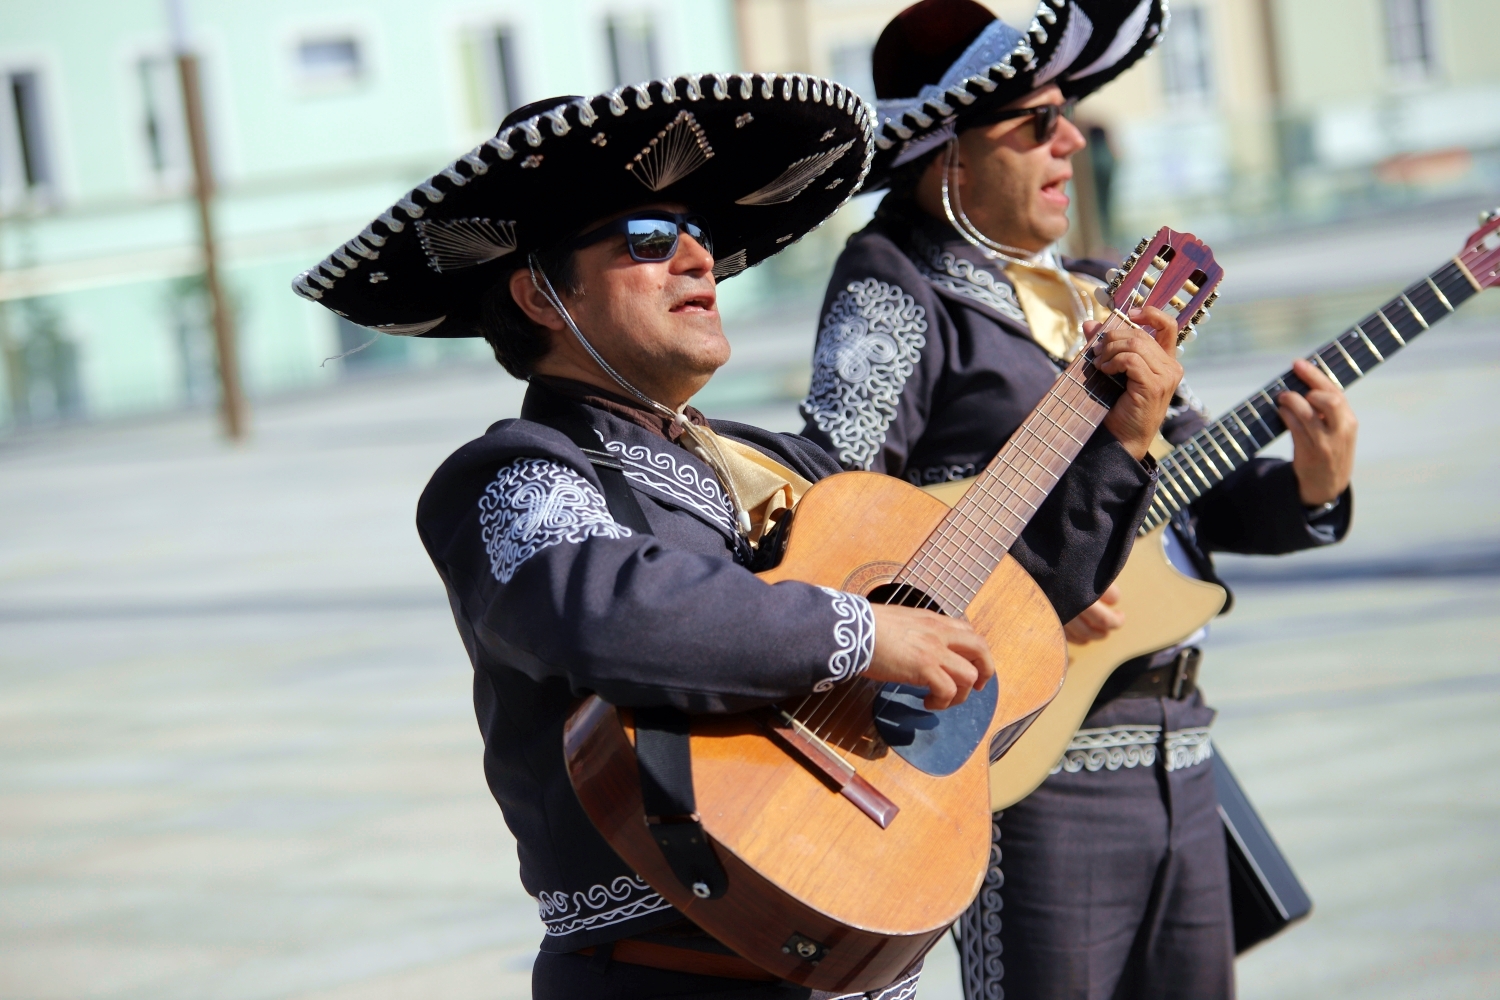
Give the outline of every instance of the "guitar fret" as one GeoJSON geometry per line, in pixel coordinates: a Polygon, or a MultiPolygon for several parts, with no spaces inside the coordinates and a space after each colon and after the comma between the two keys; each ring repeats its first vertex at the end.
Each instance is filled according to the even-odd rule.
{"type": "MultiPolygon", "coordinates": [[[[1246,425],[1236,409],[1230,413],[1248,438],[1256,445],[1257,450],[1263,446],[1255,435],[1251,430],[1248,425],[1246,425]]],[[[1244,405],[1250,405],[1248,403],[1244,405]]]]}
{"type": "Polygon", "coordinates": [[[1399,298],[1419,324],[1424,331],[1428,329],[1429,325],[1425,318],[1413,305],[1407,295],[1403,293],[1399,298]]]}
{"type": "Polygon", "coordinates": [[[1211,489],[1214,484],[1210,481],[1209,477],[1205,475],[1192,455],[1188,450],[1184,450],[1182,458],[1192,472],[1194,472],[1207,488],[1211,489]]]}
{"type": "Polygon", "coordinates": [[[1359,336],[1373,356],[1381,363],[1385,362],[1385,358],[1375,346],[1373,342],[1366,334],[1361,325],[1356,325],[1353,329],[1359,336]]]}
{"type": "Polygon", "coordinates": [[[1222,430],[1223,430],[1228,441],[1240,457],[1242,461],[1248,461],[1249,457],[1245,452],[1234,435],[1224,425],[1222,419],[1214,423],[1222,430]]]}
{"type": "Polygon", "coordinates": [[[1322,369],[1327,376],[1340,388],[1344,388],[1343,382],[1340,380],[1320,354],[1315,353],[1312,357],[1322,369]]]}
{"type": "MultiPolygon", "coordinates": [[[[1382,321],[1389,332],[1401,347],[1406,347],[1406,342],[1392,322],[1385,314],[1382,310],[1377,310],[1376,314],[1382,321]]],[[[1406,298],[1402,296],[1403,302],[1406,298]]]]}
{"type": "Polygon", "coordinates": [[[1214,425],[1211,425],[1199,435],[1205,437],[1219,455],[1227,467],[1232,470],[1235,466],[1229,455],[1225,452],[1220,444],[1213,436],[1211,432],[1214,425]]]}
{"type": "Polygon", "coordinates": [[[1202,495],[1193,482],[1181,468],[1181,462],[1179,462],[1176,471],[1168,477],[1169,481],[1183,498],[1185,503],[1190,504],[1202,495]],[[1188,491],[1193,492],[1191,497],[1187,496],[1188,491]]]}
{"type": "Polygon", "coordinates": [[[1472,287],[1475,293],[1482,292],[1484,289],[1471,272],[1469,268],[1465,265],[1459,257],[1453,257],[1452,262],[1467,280],[1472,287]]]}
{"type": "Polygon", "coordinates": [[[1353,358],[1343,346],[1337,338],[1332,343],[1354,371],[1357,377],[1363,377],[1364,373],[1355,362],[1353,358]]]}
{"type": "Polygon", "coordinates": [[[1211,457],[1204,451],[1201,445],[1195,440],[1190,440],[1187,444],[1193,447],[1197,452],[1202,461],[1207,465],[1214,478],[1214,479],[1222,481],[1223,476],[1214,464],[1211,457]]]}
{"type": "Polygon", "coordinates": [[[1449,313],[1453,312],[1454,308],[1449,302],[1447,298],[1433,281],[1430,276],[1424,281],[1430,287],[1440,303],[1446,308],[1449,313]]]}

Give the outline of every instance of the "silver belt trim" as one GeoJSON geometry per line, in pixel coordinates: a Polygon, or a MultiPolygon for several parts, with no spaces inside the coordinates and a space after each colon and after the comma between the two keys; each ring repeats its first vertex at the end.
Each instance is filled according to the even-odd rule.
{"type": "Polygon", "coordinates": [[[1056,774],[1065,771],[1069,773],[1108,771],[1155,765],[1159,751],[1164,753],[1166,771],[1181,770],[1206,762],[1213,754],[1209,727],[1205,727],[1163,732],[1159,725],[1122,725],[1111,727],[1078,730],[1057,765],[1049,773],[1056,774]]]}

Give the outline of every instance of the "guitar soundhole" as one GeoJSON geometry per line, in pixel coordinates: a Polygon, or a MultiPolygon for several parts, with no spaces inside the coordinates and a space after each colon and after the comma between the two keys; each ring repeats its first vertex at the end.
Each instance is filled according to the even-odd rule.
{"type": "Polygon", "coordinates": [[[891,582],[876,587],[866,595],[871,603],[924,608],[940,613],[944,613],[938,602],[925,592],[908,584],[891,582]]]}

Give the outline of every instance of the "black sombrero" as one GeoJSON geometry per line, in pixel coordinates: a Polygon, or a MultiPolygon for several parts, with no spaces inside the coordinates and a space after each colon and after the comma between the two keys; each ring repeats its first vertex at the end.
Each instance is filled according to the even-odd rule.
{"type": "Polygon", "coordinates": [[[891,171],[936,148],[965,128],[964,118],[976,119],[1049,83],[1056,83],[1067,98],[1082,98],[1115,78],[1153,48],[1167,28],[1167,0],[1042,0],[1029,26],[1023,30],[1008,25],[974,0],[923,0],[899,13],[882,32],[871,57],[880,123],[875,141],[878,148],[865,189],[876,189],[888,183],[891,171]]]}
{"type": "Polygon", "coordinates": [[[474,337],[481,295],[501,276],[525,261],[528,252],[552,246],[598,218],[652,202],[679,201],[707,218],[714,235],[717,278],[727,278],[781,251],[823,222],[860,186],[873,157],[873,116],[867,105],[841,84],[803,75],[716,74],[683,76],[624,87],[592,98],[562,97],[535,103],[510,114],[495,136],[418,186],[331,255],[293,280],[294,291],[363,326],[401,336],[474,337]]]}

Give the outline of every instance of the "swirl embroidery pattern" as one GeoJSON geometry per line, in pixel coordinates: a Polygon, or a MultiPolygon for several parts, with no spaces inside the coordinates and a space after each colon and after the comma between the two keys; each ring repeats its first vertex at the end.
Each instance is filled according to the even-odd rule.
{"type": "Polygon", "coordinates": [[[1114,727],[1078,730],[1063,756],[1051,773],[1128,769],[1140,766],[1150,767],[1155,764],[1159,750],[1164,753],[1165,770],[1170,771],[1179,770],[1203,763],[1213,755],[1210,731],[1207,727],[1164,732],[1159,725],[1123,725],[1114,727]]]}
{"type": "Polygon", "coordinates": [[[803,412],[832,440],[842,464],[850,468],[869,469],[894,418],[902,390],[926,345],[927,311],[898,286],[870,278],[860,282],[851,282],[838,294],[825,317],[817,339],[810,392],[802,404],[803,412]]]}
{"type": "Polygon", "coordinates": [[[988,307],[1005,317],[1029,329],[1026,318],[1010,285],[997,279],[991,272],[949,252],[935,247],[929,247],[924,259],[918,258],[913,261],[928,280],[939,287],[988,307]]]}
{"type": "Polygon", "coordinates": [[[733,509],[728,497],[713,475],[702,475],[689,464],[681,461],[669,452],[657,451],[642,445],[628,445],[619,441],[606,441],[605,449],[620,459],[626,477],[700,514],[731,535],[736,533],[733,509]]]}
{"type": "Polygon", "coordinates": [[[979,895],[964,914],[960,923],[960,944],[964,997],[968,1000],[1002,1000],[1004,992],[1001,984],[1004,970],[1001,958],[1002,950],[1000,938],[1003,883],[1000,818],[1002,813],[993,817],[990,860],[979,895]]]}
{"type": "Polygon", "coordinates": [[[586,890],[571,893],[542,891],[538,897],[539,912],[548,936],[564,936],[575,932],[600,928],[670,908],[671,904],[657,893],[639,876],[618,876],[607,886],[597,883],[586,890]]]}
{"type": "Polygon", "coordinates": [[[611,519],[604,496],[579,474],[555,462],[538,458],[521,458],[502,467],[479,500],[481,535],[496,580],[507,584],[520,566],[542,549],[562,543],[579,543],[590,537],[625,538],[633,533],[611,519]]]}
{"type": "Polygon", "coordinates": [[[872,609],[868,600],[860,596],[826,587],[820,587],[832,600],[833,610],[839,617],[834,626],[833,633],[837,647],[828,660],[830,676],[814,685],[813,692],[827,691],[837,683],[861,673],[868,668],[873,656],[875,624],[872,609]]]}

